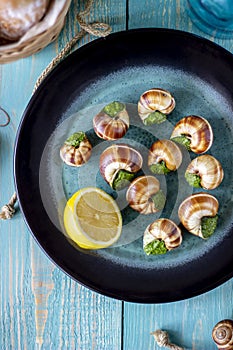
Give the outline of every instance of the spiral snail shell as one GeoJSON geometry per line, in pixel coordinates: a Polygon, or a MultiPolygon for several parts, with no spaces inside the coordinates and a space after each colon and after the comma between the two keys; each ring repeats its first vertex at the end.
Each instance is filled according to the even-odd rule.
{"type": "Polygon", "coordinates": [[[148,161],[148,167],[149,165],[151,171],[156,174],[166,174],[170,172],[170,171],[174,171],[178,169],[182,162],[182,153],[180,149],[176,144],[175,142],[168,140],[159,140],[155,142],[154,142],[151,147],[149,152],[148,161]]]}
{"type": "Polygon", "coordinates": [[[144,233],[143,240],[143,248],[147,255],[156,254],[163,254],[180,246],[182,242],[182,234],[180,229],[171,219],[161,218],[148,225],[144,233]]]}
{"type": "Polygon", "coordinates": [[[126,194],[126,198],[128,202],[130,207],[135,210],[142,214],[148,214],[157,212],[163,209],[166,199],[164,193],[160,189],[160,181],[153,176],[140,176],[133,180],[128,189],[126,194]]]}
{"type": "Polygon", "coordinates": [[[94,130],[99,137],[106,140],[115,140],[123,137],[126,133],[129,127],[129,116],[125,104],[117,101],[113,101],[104,107],[93,119],[93,124],[94,130]]]}
{"type": "Polygon", "coordinates": [[[159,88],[153,88],[146,91],[140,96],[138,103],[138,113],[141,119],[145,125],[150,125],[155,123],[158,124],[166,120],[166,116],[172,112],[175,107],[175,99],[169,91],[159,88]]]}
{"type": "Polygon", "coordinates": [[[194,187],[201,187],[205,189],[210,190],[214,189],[219,186],[223,179],[224,173],[221,165],[219,161],[214,157],[210,155],[202,155],[192,160],[188,166],[185,173],[185,177],[189,184],[194,187]]]}
{"type": "Polygon", "coordinates": [[[221,321],[216,324],[212,331],[212,337],[217,346],[219,350],[233,350],[233,321],[229,319],[226,319],[221,321]]]}
{"type": "Polygon", "coordinates": [[[69,137],[61,148],[60,151],[60,156],[63,161],[68,165],[78,167],[82,165],[88,161],[91,155],[92,147],[92,146],[85,133],[83,132],[76,132],[69,137]]]}
{"type": "Polygon", "coordinates": [[[207,193],[201,193],[196,193],[186,198],[180,205],[178,211],[178,215],[181,222],[186,229],[191,233],[205,239],[209,238],[213,233],[216,229],[218,216],[217,215],[218,210],[219,206],[218,200],[213,196],[207,193]]]}
{"type": "Polygon", "coordinates": [[[170,138],[174,141],[179,143],[186,147],[189,150],[193,151],[194,153],[201,154],[206,152],[211,146],[213,142],[213,132],[211,126],[208,121],[204,118],[199,116],[192,115],[183,118],[176,124],[174,128],[170,138]]]}
{"type": "Polygon", "coordinates": [[[141,169],[143,162],[142,156],[138,151],[126,144],[113,144],[107,148],[103,151],[100,157],[100,172],[105,180],[113,189],[118,190],[127,186],[134,177],[135,173],[141,169]]]}

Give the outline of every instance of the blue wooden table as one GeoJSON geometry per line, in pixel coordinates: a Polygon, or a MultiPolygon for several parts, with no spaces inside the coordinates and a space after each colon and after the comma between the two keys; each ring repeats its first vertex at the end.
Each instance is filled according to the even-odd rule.
{"type": "MultiPolygon", "coordinates": [[[[12,220],[0,221],[0,350],[9,350],[26,349],[30,350],[40,349],[119,350],[151,350],[158,349],[150,332],[158,328],[167,329],[172,340],[186,349],[207,350],[217,349],[211,338],[212,327],[221,319],[233,317],[233,284],[232,280],[207,293],[191,299],[173,303],[150,305],[127,303],[105,297],[89,290],[70,279],[51,262],[40,249],[31,236],[23,220],[21,213],[18,211],[12,220]]],[[[15,62],[0,66],[0,104],[11,116],[11,123],[6,127],[0,129],[0,204],[6,204],[14,191],[13,170],[13,149],[16,132],[23,112],[31,96],[36,79],[51,60],[63,47],[79,29],[74,15],[84,7],[85,0],[73,0],[63,31],[57,40],[37,54],[15,62]]],[[[186,11],[186,0],[96,0],[90,15],[88,21],[101,21],[111,24],[113,32],[138,27],[156,27],[175,28],[195,33],[214,41],[232,52],[233,48],[233,40],[220,40],[199,31],[192,23],[186,11]]],[[[80,46],[95,38],[87,35],[76,46],[80,46]]]]}

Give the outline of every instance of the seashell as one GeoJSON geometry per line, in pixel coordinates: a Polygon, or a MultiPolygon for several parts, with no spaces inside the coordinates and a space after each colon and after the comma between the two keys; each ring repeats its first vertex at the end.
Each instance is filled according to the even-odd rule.
{"type": "Polygon", "coordinates": [[[63,146],[61,147],[60,152],[60,156],[63,161],[67,164],[71,166],[75,166],[78,167],[82,165],[88,161],[91,155],[92,147],[91,143],[90,142],[84,132],[78,132],[73,134],[65,141],[65,142],[63,146]]]}
{"type": "Polygon", "coordinates": [[[216,324],[212,331],[212,337],[217,346],[219,350],[233,350],[233,321],[229,319],[226,319],[221,321],[216,324]]]}
{"type": "Polygon", "coordinates": [[[189,232],[202,238],[206,239],[212,235],[216,228],[218,218],[217,214],[219,206],[218,200],[213,196],[209,194],[205,193],[196,193],[186,198],[180,205],[178,211],[178,215],[180,220],[183,225],[189,232]]]}
{"type": "Polygon", "coordinates": [[[176,124],[170,138],[174,141],[179,143],[186,147],[189,150],[193,151],[194,153],[201,154],[206,152],[211,146],[213,142],[213,132],[211,126],[207,120],[202,117],[198,116],[191,115],[183,118],[176,124]]]}
{"type": "Polygon", "coordinates": [[[210,190],[214,189],[219,186],[223,179],[224,173],[221,165],[219,161],[214,157],[210,155],[202,155],[192,160],[188,166],[185,173],[185,177],[189,184],[194,187],[201,187],[205,189],[210,190]]]}
{"type": "Polygon", "coordinates": [[[141,169],[143,162],[142,156],[138,151],[126,144],[114,144],[109,147],[105,149],[102,153],[100,157],[100,172],[105,180],[113,189],[118,190],[127,186],[134,177],[136,172],[137,172],[141,169]]]}
{"type": "Polygon", "coordinates": [[[133,180],[128,189],[126,194],[126,198],[131,208],[143,214],[148,214],[157,212],[163,209],[166,199],[164,193],[160,189],[160,181],[153,176],[140,176],[133,180]]]}
{"type": "Polygon", "coordinates": [[[159,140],[155,142],[154,142],[151,147],[149,152],[148,161],[148,165],[153,173],[160,174],[166,174],[171,171],[174,171],[178,169],[182,162],[182,153],[180,149],[176,144],[175,142],[168,140],[159,140]]]}
{"type": "Polygon", "coordinates": [[[155,123],[158,124],[166,120],[166,116],[172,112],[175,107],[175,99],[169,91],[162,89],[158,88],[154,88],[144,92],[140,97],[138,104],[138,113],[141,119],[145,125],[150,125],[155,123]]]}
{"type": "Polygon", "coordinates": [[[101,111],[95,116],[93,120],[93,124],[94,130],[99,137],[106,140],[115,140],[123,137],[126,133],[129,127],[129,116],[125,104],[117,101],[114,101],[104,107],[102,111],[101,111]]]}
{"type": "Polygon", "coordinates": [[[153,254],[163,254],[180,246],[182,242],[182,234],[180,228],[171,220],[165,218],[161,218],[148,225],[144,233],[143,240],[143,248],[147,255],[153,254]]]}

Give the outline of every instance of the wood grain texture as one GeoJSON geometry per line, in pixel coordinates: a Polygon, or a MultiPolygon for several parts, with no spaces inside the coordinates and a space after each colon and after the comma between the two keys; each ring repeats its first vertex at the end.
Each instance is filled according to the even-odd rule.
{"type": "MultiPolygon", "coordinates": [[[[19,210],[12,221],[0,221],[0,272],[1,276],[0,293],[0,350],[37,349],[56,350],[76,349],[80,350],[99,349],[119,350],[121,346],[122,303],[95,293],[76,283],[67,276],[50,261],[40,249],[31,236],[24,222],[19,210]]],[[[23,112],[31,96],[35,82],[42,71],[54,57],[79,29],[75,20],[75,15],[84,5],[84,1],[73,1],[64,28],[57,41],[47,47],[37,54],[13,63],[0,66],[0,104],[11,116],[11,124],[5,128],[0,128],[0,203],[7,203],[14,190],[13,171],[13,150],[16,132],[23,112]]],[[[93,21],[100,20],[104,21],[118,18],[111,23],[114,32],[125,28],[125,1],[96,1],[92,12],[87,20],[93,21]]],[[[93,39],[87,35],[77,46],[78,47],[93,39]]]]}
{"type": "MultiPolygon", "coordinates": [[[[212,329],[219,320],[233,317],[233,297],[232,293],[233,285],[233,281],[231,280],[220,287],[210,292],[191,299],[174,303],[154,305],[142,305],[127,303],[124,306],[124,340],[123,349],[127,350],[140,349],[146,349],[150,350],[159,349],[150,333],[157,329],[164,329],[168,331],[173,342],[188,349],[197,350],[205,349],[212,350],[216,349],[216,345],[213,343],[211,335],[212,329]],[[134,326],[131,324],[134,319],[134,326]]],[[[205,37],[217,43],[232,52],[233,48],[233,40],[227,40],[215,39],[214,36],[207,35],[194,26],[188,15],[186,0],[161,0],[157,1],[149,0],[141,2],[136,0],[129,0],[129,28],[146,27],[157,27],[178,29],[191,32],[205,37]]]]}
{"type": "MultiPolygon", "coordinates": [[[[147,305],[124,303],[100,295],[89,290],[70,279],[47,258],[31,236],[24,222],[19,210],[13,220],[0,222],[0,278],[0,350],[33,350],[37,348],[48,350],[153,350],[157,348],[150,332],[158,328],[167,329],[173,342],[192,350],[212,350],[216,349],[211,339],[212,328],[220,319],[233,318],[233,281],[231,280],[209,293],[187,300],[169,304],[147,305]]],[[[10,113],[12,120],[8,127],[0,129],[0,204],[7,203],[14,190],[13,171],[13,149],[16,132],[23,112],[31,96],[36,79],[52,59],[79,29],[75,19],[76,13],[85,7],[85,0],[74,0],[67,16],[65,27],[55,43],[51,44],[36,55],[0,67],[0,105],[10,113]]],[[[189,31],[207,37],[233,52],[233,40],[218,40],[199,31],[192,23],[188,16],[186,8],[186,0],[96,0],[92,12],[87,18],[90,22],[98,20],[109,23],[114,32],[127,28],[146,27],[168,27],[189,31]]],[[[74,49],[94,39],[92,36],[86,35],[74,49]]]]}

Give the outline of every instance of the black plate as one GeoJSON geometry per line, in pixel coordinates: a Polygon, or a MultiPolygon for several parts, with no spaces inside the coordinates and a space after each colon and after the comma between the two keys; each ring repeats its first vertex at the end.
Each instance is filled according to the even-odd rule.
{"type": "MultiPolygon", "coordinates": [[[[155,303],[175,301],[191,297],[207,291],[221,284],[233,275],[232,224],[233,220],[232,207],[232,146],[233,133],[232,129],[233,103],[233,56],[224,49],[209,41],[185,32],[162,29],[140,29],[112,34],[106,38],[96,40],[79,49],[63,61],[47,76],[31,99],[24,113],[17,135],[15,148],[14,171],[17,193],[21,210],[28,226],[37,242],[45,252],[60,268],[77,281],[91,289],[108,296],[132,302],[155,303]],[[220,215],[218,228],[213,237],[206,241],[185,233],[184,238],[184,246],[163,256],[146,257],[141,248],[141,237],[127,246],[98,251],[84,251],[73,246],[48,214],[45,201],[54,207],[54,201],[48,188],[46,200],[41,191],[41,163],[50,137],[62,122],[79,110],[114,100],[136,104],[141,93],[150,87],[161,87],[172,91],[177,101],[176,109],[170,118],[170,125],[174,125],[183,115],[194,114],[201,115],[209,120],[214,130],[214,143],[209,153],[214,155],[222,162],[225,173],[224,181],[217,190],[212,192],[220,201],[220,215]]],[[[179,185],[175,179],[167,177],[167,192],[175,201],[179,185]]],[[[47,168],[53,168],[53,162],[51,158],[47,168]]],[[[162,214],[171,217],[168,209],[162,214]]],[[[61,177],[65,177],[63,168],[61,177]]],[[[144,133],[141,138],[147,138],[144,133]]],[[[148,133],[153,133],[151,128],[148,133]]]]}

